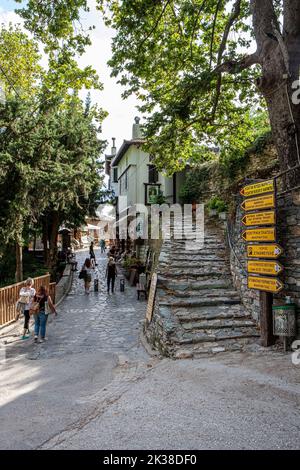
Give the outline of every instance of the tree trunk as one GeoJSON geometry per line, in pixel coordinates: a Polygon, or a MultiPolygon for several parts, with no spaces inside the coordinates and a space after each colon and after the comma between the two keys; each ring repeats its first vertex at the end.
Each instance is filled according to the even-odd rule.
{"type": "Polygon", "coordinates": [[[23,252],[22,245],[18,242],[16,242],[16,268],[15,279],[17,283],[23,281],[23,252]]]}
{"type": "MultiPolygon", "coordinates": [[[[265,99],[267,104],[274,142],[278,152],[281,170],[285,171],[300,164],[300,104],[293,104],[293,95],[295,91],[292,86],[295,81],[299,81],[300,51],[300,29],[293,26],[299,23],[300,11],[298,0],[285,0],[285,9],[284,14],[285,18],[284,31],[280,32],[280,27],[271,2],[264,2],[260,0],[251,0],[254,32],[257,44],[257,51],[262,69],[262,74],[257,84],[265,99]]],[[[294,187],[300,184],[300,174],[299,169],[288,172],[283,181],[284,187],[294,187]]]]}
{"type": "Polygon", "coordinates": [[[49,254],[48,245],[48,225],[47,220],[44,220],[42,224],[42,240],[44,252],[44,263],[47,267],[48,265],[49,254]]]}
{"type": "Polygon", "coordinates": [[[51,228],[50,236],[49,253],[49,257],[47,266],[51,269],[55,267],[57,260],[57,243],[59,227],[59,216],[57,212],[55,212],[52,217],[51,228]]]}

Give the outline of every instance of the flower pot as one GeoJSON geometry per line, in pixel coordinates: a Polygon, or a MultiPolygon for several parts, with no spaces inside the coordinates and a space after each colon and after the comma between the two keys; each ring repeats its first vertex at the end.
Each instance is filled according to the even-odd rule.
{"type": "Polygon", "coordinates": [[[215,209],[210,209],[209,212],[209,216],[212,217],[213,217],[217,215],[217,210],[215,209]]]}
{"type": "Polygon", "coordinates": [[[227,213],[225,212],[220,212],[219,215],[219,219],[225,221],[227,217],[227,213]]]}

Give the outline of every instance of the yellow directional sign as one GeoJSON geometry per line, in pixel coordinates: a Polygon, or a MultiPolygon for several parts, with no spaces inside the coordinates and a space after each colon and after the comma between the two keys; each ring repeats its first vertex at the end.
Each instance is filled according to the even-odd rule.
{"type": "Polygon", "coordinates": [[[281,291],[284,287],[284,285],[279,279],[275,278],[261,277],[249,276],[248,279],[248,288],[253,289],[270,292],[277,293],[281,291]]]}
{"type": "Polygon", "coordinates": [[[246,199],[244,201],[241,205],[242,209],[246,211],[252,211],[256,210],[261,209],[275,208],[275,195],[273,194],[269,194],[271,195],[267,195],[254,198],[246,199]]]}
{"type": "Polygon", "coordinates": [[[247,248],[247,256],[250,258],[261,258],[276,259],[280,257],[283,253],[283,249],[277,244],[262,244],[260,245],[248,245],[247,248]]]}
{"type": "Polygon", "coordinates": [[[249,185],[246,186],[241,189],[240,194],[245,197],[255,196],[261,194],[262,194],[275,191],[274,180],[267,180],[269,181],[265,181],[249,185]]]}
{"type": "Polygon", "coordinates": [[[275,228],[271,227],[272,228],[251,229],[247,229],[242,233],[242,237],[245,241],[250,242],[264,242],[269,241],[271,242],[276,241],[276,235],[275,228]]]}
{"type": "Polygon", "coordinates": [[[254,213],[246,214],[242,219],[242,221],[243,225],[248,226],[272,225],[275,224],[275,210],[270,210],[272,211],[267,211],[254,213]]]}
{"type": "Polygon", "coordinates": [[[275,276],[280,274],[283,270],[283,265],[276,261],[258,261],[248,260],[247,265],[247,269],[249,273],[271,275],[275,276]]]}

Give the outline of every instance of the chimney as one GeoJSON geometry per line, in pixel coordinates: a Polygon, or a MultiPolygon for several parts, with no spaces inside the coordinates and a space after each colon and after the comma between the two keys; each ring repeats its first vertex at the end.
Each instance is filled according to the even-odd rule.
{"type": "Polygon", "coordinates": [[[142,135],[140,123],[140,119],[139,117],[135,117],[135,123],[133,124],[132,131],[132,138],[133,140],[137,139],[141,139],[143,138],[142,135]]]}
{"type": "Polygon", "coordinates": [[[111,149],[111,155],[115,156],[116,154],[116,146],[115,144],[116,138],[113,137],[112,140],[113,143],[111,149]]]}

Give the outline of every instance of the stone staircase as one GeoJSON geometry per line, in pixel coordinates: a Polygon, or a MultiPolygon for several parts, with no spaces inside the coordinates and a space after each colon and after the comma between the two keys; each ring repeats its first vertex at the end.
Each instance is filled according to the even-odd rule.
{"type": "MultiPolygon", "coordinates": [[[[223,231],[216,225],[210,223],[205,229],[204,243],[183,239],[177,239],[181,234],[181,228],[173,228],[173,239],[164,242],[159,260],[157,293],[153,320],[146,333],[151,342],[165,355],[177,358],[194,357],[205,354],[221,352],[231,350],[241,350],[250,342],[256,341],[260,334],[255,322],[243,307],[240,297],[233,285],[223,231]]],[[[193,228],[184,235],[191,236],[193,228]]]]}

